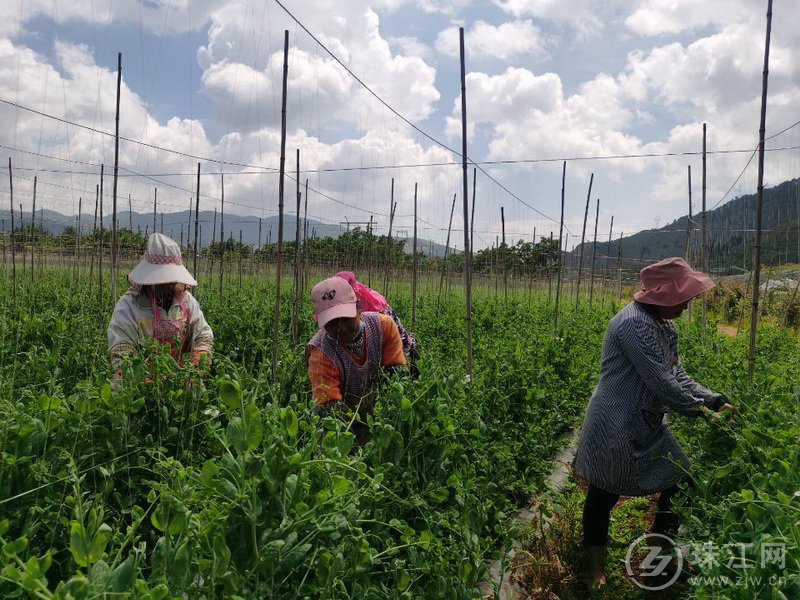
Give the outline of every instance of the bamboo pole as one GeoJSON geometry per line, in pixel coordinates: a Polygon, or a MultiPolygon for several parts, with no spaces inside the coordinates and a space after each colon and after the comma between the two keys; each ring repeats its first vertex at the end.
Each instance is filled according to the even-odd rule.
{"type": "MultiPolygon", "coordinates": [[[[212,224],[212,243],[209,249],[208,266],[208,274],[210,280],[213,277],[214,259],[214,250],[213,245],[216,233],[217,209],[218,208],[214,207],[214,212],[212,224]]],[[[220,243],[219,248],[220,253],[222,253],[223,249],[222,243],[221,245],[220,243]]]]}
{"type": "Polygon", "coordinates": [[[592,248],[592,256],[591,267],[590,284],[589,307],[591,310],[593,299],[593,294],[595,279],[595,269],[596,253],[599,217],[599,197],[596,200],[596,212],[594,234],[592,248]]]}
{"type": "Polygon", "coordinates": [[[75,277],[75,285],[79,285],[79,269],[81,262],[80,250],[81,230],[82,197],[79,197],[79,208],[76,220],[75,258],[74,259],[75,271],[74,269],[75,277]]]}
{"type": "Polygon", "coordinates": [[[608,297],[610,304],[612,299],[611,294],[608,294],[608,283],[610,280],[610,258],[613,232],[614,216],[612,215],[610,224],[607,249],[606,254],[606,261],[604,271],[604,296],[608,297]]]}
{"type": "Polygon", "coordinates": [[[131,196],[130,192],[128,196],[129,212],[129,229],[133,234],[132,210],[132,205],[131,196]]]}
{"type": "Polygon", "coordinates": [[[418,240],[417,235],[417,182],[415,182],[414,195],[414,224],[412,264],[412,314],[411,323],[412,332],[416,331],[417,294],[418,274],[418,267],[417,244],[418,240]]]}
{"type": "Polygon", "coordinates": [[[394,201],[394,177],[392,177],[391,182],[390,199],[389,228],[387,238],[387,242],[385,254],[384,265],[383,292],[385,296],[388,296],[389,267],[391,248],[391,237],[394,213],[396,205],[394,201]]]}
{"type": "Polygon", "coordinates": [[[97,220],[99,204],[99,185],[96,184],[96,197],[94,215],[92,233],[92,243],[90,253],[89,285],[91,290],[93,279],[94,262],[96,251],[96,242],[97,220]]]}
{"type": "Polygon", "coordinates": [[[761,238],[764,166],[764,152],[767,100],[770,43],[772,14],[772,0],[768,0],[766,24],[766,33],[762,82],[762,91],[758,154],[758,179],[756,199],[756,214],[754,254],[753,291],[748,361],[748,374],[751,379],[754,373],[756,348],[756,334],[758,322],[759,288],[761,261],[761,238]]]}
{"type": "MultiPolygon", "coordinates": [[[[473,175],[472,198],[472,204],[470,224],[470,236],[469,240],[470,264],[474,259],[474,227],[475,215],[476,193],[476,175],[477,167],[473,167],[473,175]]],[[[472,273],[470,269],[470,282],[471,284],[472,273]]]]}
{"type": "Polygon", "coordinates": [[[622,239],[625,232],[621,231],[620,236],[618,243],[617,254],[617,260],[618,294],[617,303],[620,304],[622,300],[622,273],[621,258],[622,252],[621,247],[622,239]]]}
{"type": "Polygon", "coordinates": [[[111,303],[112,311],[117,299],[118,257],[117,210],[118,177],[119,161],[119,134],[120,112],[120,97],[122,73],[122,64],[121,51],[118,54],[118,69],[116,103],[115,130],[115,147],[114,160],[113,183],[112,232],[112,270],[111,303]]]}
{"type": "Polygon", "coordinates": [[[99,277],[98,304],[98,316],[102,328],[104,319],[102,310],[103,302],[103,286],[104,232],[103,212],[104,196],[104,164],[101,164],[99,191],[100,237],[98,272],[99,277]]]}
{"type": "Polygon", "coordinates": [[[508,291],[506,251],[507,247],[506,242],[504,207],[501,205],[501,221],[502,243],[499,250],[499,257],[502,261],[503,280],[504,300],[506,303],[508,299],[508,291]]]}
{"type": "Polygon", "coordinates": [[[467,144],[467,124],[465,70],[464,28],[459,27],[460,47],[461,85],[462,146],[462,171],[463,193],[464,231],[464,253],[465,261],[464,265],[466,294],[466,324],[467,368],[467,377],[472,381],[473,367],[472,328],[471,274],[471,235],[470,222],[468,215],[467,144]]]}
{"type": "Polygon", "coordinates": [[[581,240],[576,285],[576,300],[575,309],[578,309],[580,294],[580,287],[582,270],[584,253],[585,235],[588,216],[588,211],[590,202],[590,198],[593,181],[593,172],[590,177],[589,189],[587,194],[587,198],[581,240]]]}
{"type": "Polygon", "coordinates": [[[272,381],[275,382],[277,371],[278,347],[280,316],[280,301],[281,277],[283,254],[283,222],[284,200],[285,158],[286,134],[286,111],[287,97],[289,38],[289,30],[284,31],[284,49],[282,93],[280,161],[279,174],[279,209],[278,246],[276,268],[276,284],[275,311],[273,329],[273,340],[271,373],[272,381]]]}
{"type": "Polygon", "coordinates": [[[153,233],[157,233],[157,186],[154,190],[154,194],[153,215],[153,230],[152,228],[153,233]]]}
{"type": "Polygon", "coordinates": [[[9,180],[10,206],[11,235],[12,275],[12,306],[14,311],[16,312],[17,304],[17,289],[16,266],[16,247],[14,231],[15,232],[13,197],[13,185],[12,160],[9,156],[8,162],[9,180]]]}
{"type": "Polygon", "coordinates": [[[32,312],[33,306],[33,297],[35,252],[35,227],[37,184],[38,177],[35,175],[33,186],[32,206],[30,236],[31,258],[30,281],[31,298],[29,304],[29,308],[32,312]]]}
{"type": "Polygon", "coordinates": [[[242,252],[243,248],[242,241],[242,229],[240,229],[239,234],[238,260],[238,285],[240,291],[242,287],[242,252]]]}
{"type": "MultiPolygon", "coordinates": [[[[548,264],[547,266],[548,280],[548,304],[552,302],[552,265],[548,264]]],[[[553,238],[553,232],[551,229],[549,238],[552,246],[553,238]]]]}
{"type": "MultiPolygon", "coordinates": [[[[224,173],[220,173],[221,189],[220,218],[220,257],[219,280],[219,296],[222,300],[224,296],[223,284],[224,286],[224,267],[226,251],[224,239],[224,201],[225,197],[224,184],[224,173]]],[[[213,246],[213,230],[212,232],[212,248],[213,246]]]]}
{"type": "Polygon", "coordinates": [[[688,207],[687,232],[685,258],[686,262],[691,262],[691,257],[690,253],[691,247],[692,219],[692,192],[691,169],[691,165],[687,165],[688,189],[688,207]]]}
{"type": "Polygon", "coordinates": [[[199,207],[200,189],[200,161],[197,164],[196,188],[195,203],[195,220],[194,235],[193,258],[193,277],[197,280],[197,266],[198,244],[199,207]]]}
{"type": "Polygon", "coordinates": [[[20,237],[22,245],[22,252],[23,250],[22,259],[22,275],[21,280],[23,286],[27,278],[26,277],[27,246],[27,244],[25,237],[25,225],[24,221],[23,206],[21,202],[19,205],[20,233],[20,237]]]}
{"type": "Polygon", "coordinates": [[[392,255],[391,246],[392,248],[392,237],[393,223],[396,212],[397,202],[395,202],[391,208],[388,234],[387,239],[387,255],[384,278],[384,293],[387,297],[389,294],[389,275],[391,267],[392,255]]]}
{"type": "Polygon", "coordinates": [[[300,270],[300,207],[301,203],[300,180],[300,148],[296,149],[296,174],[295,178],[296,184],[296,209],[294,245],[292,310],[291,321],[291,329],[292,343],[297,345],[299,334],[300,270]]]}
{"type": "MultiPolygon", "coordinates": [[[[706,179],[707,175],[706,162],[706,136],[707,128],[706,123],[703,123],[702,169],[702,208],[701,231],[702,259],[702,268],[705,273],[708,273],[707,225],[706,194],[706,179]]],[[[707,327],[707,299],[705,293],[701,298],[701,338],[704,344],[705,340],[707,327]]]]}
{"type": "Polygon", "coordinates": [[[447,261],[449,254],[449,246],[454,210],[457,194],[454,194],[452,203],[447,235],[444,257],[437,301],[437,311],[441,297],[447,271],[447,261]]]}
{"type": "Polygon", "coordinates": [[[370,218],[368,226],[368,261],[367,259],[368,267],[368,286],[372,288],[372,283],[371,279],[373,262],[373,251],[374,241],[372,233],[373,233],[373,215],[370,215],[370,218]]]}
{"type": "Polygon", "coordinates": [[[566,162],[564,160],[562,170],[561,197],[561,210],[559,234],[558,243],[559,241],[558,251],[557,274],[556,296],[554,314],[554,330],[557,335],[558,329],[559,309],[562,278],[562,244],[564,221],[565,187],[566,162]]]}
{"type": "Polygon", "coordinates": [[[308,220],[307,216],[308,212],[308,178],[306,178],[305,183],[304,206],[303,229],[303,285],[301,286],[303,291],[308,288],[308,283],[307,279],[308,275],[308,246],[307,242],[308,232],[308,220]]]}

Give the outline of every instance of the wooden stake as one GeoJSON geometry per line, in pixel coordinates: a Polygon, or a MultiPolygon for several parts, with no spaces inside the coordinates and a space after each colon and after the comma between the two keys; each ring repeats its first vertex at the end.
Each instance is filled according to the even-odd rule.
{"type": "Polygon", "coordinates": [[[384,268],[383,291],[384,295],[388,297],[389,272],[391,256],[391,239],[394,211],[396,207],[396,203],[394,201],[394,176],[391,179],[390,204],[390,213],[389,228],[387,238],[387,243],[384,262],[384,268]]]}
{"type": "Polygon", "coordinates": [[[506,242],[504,212],[504,207],[501,205],[501,216],[502,238],[502,244],[499,250],[499,258],[503,261],[501,266],[503,273],[504,302],[508,300],[508,287],[507,275],[508,277],[507,268],[506,251],[507,247],[506,242]]]}
{"type": "Polygon", "coordinates": [[[115,146],[113,180],[112,233],[112,270],[111,303],[112,311],[117,299],[118,258],[117,209],[118,177],[119,161],[119,134],[120,112],[120,97],[122,73],[122,64],[121,51],[118,54],[118,69],[115,122],[115,146]]]}
{"type": "Polygon", "coordinates": [[[590,280],[590,286],[589,307],[591,310],[593,298],[593,293],[595,278],[595,267],[596,253],[598,229],[599,213],[599,197],[596,200],[596,213],[592,251],[591,271],[590,280]]]}
{"type": "Polygon", "coordinates": [[[687,230],[686,248],[685,255],[685,260],[690,263],[691,260],[690,252],[691,246],[692,218],[692,192],[691,169],[691,165],[687,165],[688,189],[688,207],[687,230]]]}
{"type": "Polygon", "coordinates": [[[583,262],[586,227],[588,216],[588,212],[590,201],[591,190],[593,181],[593,172],[590,177],[589,189],[587,194],[587,198],[582,232],[576,284],[576,303],[575,308],[577,312],[579,303],[581,278],[583,262]]]}
{"type": "Polygon", "coordinates": [[[753,280],[753,296],[751,316],[748,362],[748,374],[751,379],[754,373],[756,346],[756,334],[758,322],[759,292],[761,261],[761,239],[764,163],[764,152],[768,81],[770,41],[772,14],[772,0],[768,0],[764,62],[762,81],[761,113],[760,118],[758,156],[758,179],[756,199],[755,234],[753,280]]]}
{"type": "MultiPolygon", "coordinates": [[[[214,206],[214,214],[212,224],[212,234],[211,236],[212,242],[209,248],[208,269],[208,275],[210,279],[213,277],[214,255],[215,254],[213,246],[216,234],[217,209],[214,206]]],[[[219,246],[219,250],[222,256],[223,247],[221,243],[219,246]]]]}
{"type": "Polygon", "coordinates": [[[465,71],[464,28],[459,27],[460,45],[461,87],[462,144],[462,169],[463,191],[464,233],[464,253],[465,261],[464,265],[466,294],[466,324],[467,366],[467,377],[471,383],[473,372],[472,326],[471,315],[472,311],[471,300],[471,260],[470,221],[468,217],[468,196],[467,163],[468,159],[467,148],[467,121],[465,71]]]}
{"type": "MultiPolygon", "coordinates": [[[[610,280],[610,257],[612,240],[614,217],[612,214],[609,232],[608,243],[606,254],[606,260],[604,278],[604,295],[608,293],[607,288],[607,284],[610,280]]],[[[608,297],[610,301],[611,299],[610,294],[608,297]]]]}
{"type": "Polygon", "coordinates": [[[200,161],[197,164],[196,188],[195,203],[195,218],[193,254],[193,277],[197,280],[197,266],[198,244],[199,207],[200,189],[200,161]]]}
{"type": "Polygon", "coordinates": [[[622,303],[621,302],[622,292],[622,283],[621,248],[621,244],[624,233],[625,232],[621,231],[620,236],[618,243],[617,254],[617,264],[618,286],[618,304],[622,303]]]}
{"type": "Polygon", "coordinates": [[[283,254],[283,222],[284,200],[285,156],[286,134],[286,116],[289,42],[289,30],[284,31],[284,51],[282,93],[280,161],[279,174],[279,218],[278,245],[276,271],[276,284],[275,311],[273,329],[273,340],[271,374],[272,381],[275,382],[277,373],[278,345],[279,338],[281,277],[283,254]]]}
{"type": "MultiPolygon", "coordinates": [[[[224,293],[223,287],[225,255],[224,228],[224,173],[220,173],[221,183],[221,194],[220,217],[220,254],[221,252],[219,275],[219,294],[221,300],[224,293]]],[[[212,248],[213,246],[213,230],[212,232],[212,248]]]]}
{"type": "MultiPolygon", "coordinates": [[[[707,224],[706,197],[706,177],[707,173],[706,164],[706,122],[703,126],[702,168],[702,217],[701,222],[702,270],[708,274],[707,224]]],[[[704,344],[705,340],[707,325],[707,300],[704,293],[701,298],[701,338],[704,344]]]]}
{"type": "Polygon", "coordinates": [[[17,305],[17,290],[16,267],[16,247],[14,215],[13,196],[13,185],[12,160],[9,156],[8,164],[9,176],[10,208],[11,230],[11,241],[12,267],[12,306],[15,312],[16,311],[17,305]]]}
{"type": "Polygon", "coordinates": [[[437,301],[437,306],[438,308],[438,303],[441,299],[442,290],[444,285],[445,279],[447,272],[447,261],[449,254],[449,246],[455,203],[457,194],[454,194],[452,204],[448,228],[446,245],[439,288],[439,293],[437,301]]]}
{"type": "Polygon", "coordinates": [[[99,293],[98,302],[100,325],[103,326],[104,320],[102,309],[103,305],[103,276],[104,244],[104,224],[103,215],[104,193],[104,165],[101,164],[99,201],[100,221],[100,242],[98,267],[99,281],[99,293]]]}
{"type": "Polygon", "coordinates": [[[308,201],[308,179],[306,178],[305,183],[304,206],[303,229],[303,283],[302,287],[303,293],[308,286],[307,278],[308,274],[308,247],[307,243],[308,231],[308,221],[307,217],[308,201]]]}
{"type": "Polygon", "coordinates": [[[299,333],[300,290],[300,208],[301,202],[300,181],[299,177],[300,171],[300,148],[296,149],[296,174],[295,178],[296,182],[296,224],[294,240],[294,256],[293,273],[294,277],[293,286],[293,299],[291,325],[292,339],[292,344],[297,344],[299,333]]]}
{"type": "Polygon", "coordinates": [[[417,288],[418,266],[417,243],[418,240],[417,235],[417,182],[415,182],[414,195],[414,235],[413,240],[412,269],[412,304],[411,308],[412,312],[411,324],[412,332],[416,331],[417,288]]]}
{"type": "Polygon", "coordinates": [[[564,161],[562,171],[561,200],[561,212],[559,234],[558,264],[557,265],[557,276],[556,295],[554,317],[554,329],[557,335],[558,329],[559,310],[562,276],[562,243],[564,220],[565,186],[566,160],[564,161]]]}
{"type": "Polygon", "coordinates": [[[35,256],[35,217],[36,207],[37,181],[38,177],[36,175],[34,178],[32,202],[31,224],[30,235],[31,257],[30,281],[31,299],[29,307],[32,312],[33,304],[34,268],[35,256]]]}

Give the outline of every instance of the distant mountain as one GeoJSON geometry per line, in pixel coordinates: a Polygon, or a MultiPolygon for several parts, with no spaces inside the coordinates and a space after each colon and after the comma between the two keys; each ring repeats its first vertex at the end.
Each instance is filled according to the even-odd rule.
{"type": "MultiPolygon", "coordinates": [[[[740,272],[751,267],[755,222],[755,194],[748,194],[734,199],[718,208],[708,211],[706,216],[707,238],[711,269],[716,272],[740,272]]],[[[794,179],[764,190],[762,208],[762,262],[767,265],[780,262],[800,262],[798,237],[800,233],[800,179],[794,179]]],[[[650,262],[671,256],[687,256],[687,232],[690,228],[688,216],[684,216],[663,227],[644,231],[619,239],[598,241],[597,255],[615,260],[619,252],[626,266],[640,265],[642,261],[650,262]]],[[[690,262],[699,267],[702,213],[696,207],[693,213],[689,249],[690,262]]],[[[576,258],[580,252],[579,246],[569,254],[576,258]]],[[[586,253],[591,253],[591,243],[586,243],[586,253]]]]}
{"type": "MultiPolygon", "coordinates": [[[[251,215],[225,214],[224,219],[224,236],[238,241],[240,230],[243,244],[255,246],[259,244],[259,224],[261,244],[278,242],[278,216],[261,218],[251,215]]],[[[156,218],[155,227],[157,232],[162,232],[185,245],[189,244],[190,225],[192,241],[194,237],[194,213],[183,212],[163,213],[163,230],[161,214],[156,218]]],[[[43,226],[45,230],[54,235],[60,235],[67,227],[78,228],[78,215],[67,216],[55,211],[44,209],[36,212],[36,227],[43,226]]],[[[207,246],[212,240],[212,230],[215,241],[219,239],[222,222],[219,214],[215,216],[213,211],[200,211],[198,217],[199,228],[198,233],[200,247],[207,246]]],[[[125,229],[130,228],[143,234],[152,232],[154,226],[153,215],[125,211],[118,214],[118,226],[125,229]]],[[[308,237],[338,237],[347,227],[323,223],[308,218],[308,237]]],[[[431,252],[436,256],[444,256],[445,246],[425,239],[418,239],[418,250],[426,255],[431,252]]],[[[284,218],[283,241],[295,241],[296,227],[296,214],[287,214],[284,218]]],[[[94,223],[94,214],[84,214],[80,216],[81,231],[84,235],[92,230],[94,223]]],[[[10,230],[10,215],[8,209],[0,210],[1,232],[10,230]]],[[[31,212],[23,212],[22,218],[26,227],[30,226],[31,212]]],[[[103,215],[103,226],[111,228],[111,216],[103,215]]],[[[413,238],[406,238],[406,252],[412,252],[413,238]]],[[[20,227],[19,213],[15,212],[15,227],[20,227]]],[[[302,237],[304,224],[301,218],[300,231],[302,237]]]]}

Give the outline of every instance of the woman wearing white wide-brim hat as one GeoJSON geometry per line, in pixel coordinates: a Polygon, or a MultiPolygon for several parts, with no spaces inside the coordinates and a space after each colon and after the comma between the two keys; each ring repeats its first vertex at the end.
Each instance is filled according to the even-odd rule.
{"type": "Polygon", "coordinates": [[[182,364],[184,354],[190,354],[192,362],[196,362],[202,355],[210,355],[213,348],[213,333],[204,316],[197,301],[189,291],[187,287],[195,287],[197,282],[183,265],[179,245],[169,237],[154,232],[149,237],[145,254],[139,263],[128,276],[130,287],[117,302],[108,329],[108,352],[118,380],[121,376],[121,368],[125,357],[139,351],[145,338],[151,338],[168,345],[173,356],[182,364]]]}

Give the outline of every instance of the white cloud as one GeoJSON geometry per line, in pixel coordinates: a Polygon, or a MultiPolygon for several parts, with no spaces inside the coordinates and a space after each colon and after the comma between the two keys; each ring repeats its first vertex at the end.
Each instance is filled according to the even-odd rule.
{"type": "Polygon", "coordinates": [[[575,29],[584,36],[603,29],[604,23],[601,17],[612,11],[614,5],[619,4],[620,0],[609,0],[600,7],[595,0],[492,0],[492,2],[504,11],[518,18],[529,17],[539,20],[546,20],[575,29]]]}
{"type": "MultiPolygon", "coordinates": [[[[301,6],[299,16],[327,47],[374,91],[406,117],[415,121],[424,119],[432,113],[440,95],[435,86],[435,69],[418,56],[393,54],[389,42],[381,36],[379,16],[371,10],[353,10],[349,13],[333,1],[301,6]],[[337,13],[341,18],[330,18],[337,13]]],[[[254,31],[227,9],[214,14],[208,42],[197,54],[203,71],[204,91],[218,103],[224,123],[251,130],[277,119],[275,97],[280,98],[282,70],[282,38],[263,40],[262,32],[254,31]]],[[[314,106],[320,108],[315,114],[322,122],[344,120],[352,124],[360,120],[359,111],[367,110],[370,95],[329,56],[304,36],[293,36],[290,43],[289,94],[295,107],[314,106]]]]}
{"type": "Polygon", "coordinates": [[[388,41],[391,47],[395,48],[404,55],[417,57],[425,61],[430,61],[432,58],[432,50],[429,45],[412,36],[401,36],[399,37],[389,37],[388,41]]]}
{"type": "Polygon", "coordinates": [[[652,36],[687,31],[710,25],[721,25],[747,20],[756,14],[761,14],[762,10],[755,10],[756,4],[743,0],[707,0],[701,3],[694,0],[646,0],[625,19],[626,26],[640,35],[652,36]]]}
{"type": "MultiPolygon", "coordinates": [[[[465,48],[468,55],[479,57],[490,57],[506,61],[523,55],[540,56],[544,51],[545,41],[541,31],[530,20],[506,22],[496,27],[480,20],[475,22],[472,28],[465,33],[465,48]]],[[[447,56],[454,57],[459,56],[459,31],[457,27],[451,27],[439,33],[435,43],[436,49],[447,56]]]]}

